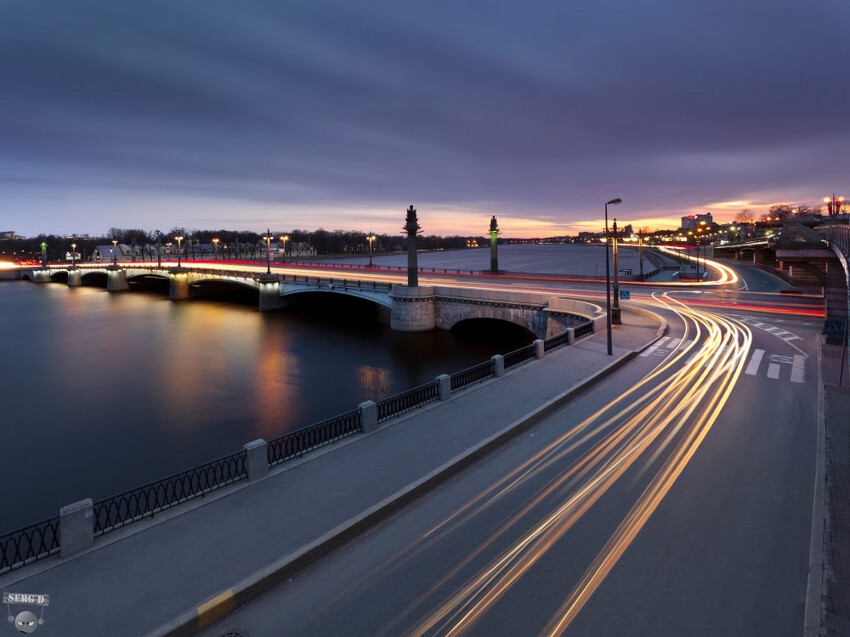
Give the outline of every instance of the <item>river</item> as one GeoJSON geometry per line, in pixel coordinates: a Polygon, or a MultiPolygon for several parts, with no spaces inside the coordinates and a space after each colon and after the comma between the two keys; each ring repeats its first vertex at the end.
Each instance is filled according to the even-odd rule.
{"type": "Polygon", "coordinates": [[[394,333],[366,307],[345,304],[343,297],[331,297],[342,305],[313,305],[267,313],[256,310],[256,296],[244,303],[215,300],[169,301],[165,292],[108,293],[101,288],[0,281],[0,388],[3,461],[0,470],[5,495],[0,522],[0,534],[57,514],[60,507],[88,496],[96,501],[239,450],[244,443],[259,438],[268,439],[352,409],[365,399],[377,400],[531,342],[531,336],[513,330],[460,334],[438,331],[416,334],[394,333]]]}

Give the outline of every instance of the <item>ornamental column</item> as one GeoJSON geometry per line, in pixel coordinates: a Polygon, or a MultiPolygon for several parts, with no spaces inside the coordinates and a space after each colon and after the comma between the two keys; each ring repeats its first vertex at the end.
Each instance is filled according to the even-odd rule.
{"type": "Polygon", "coordinates": [[[499,274],[498,262],[497,241],[497,237],[500,231],[498,227],[496,217],[492,216],[490,223],[489,233],[490,235],[490,272],[493,274],[499,274]]]}
{"type": "Polygon", "coordinates": [[[403,230],[407,232],[408,236],[408,287],[414,287],[418,286],[418,269],[416,245],[416,234],[422,229],[418,223],[417,212],[415,208],[411,205],[406,212],[406,222],[403,230]]]}

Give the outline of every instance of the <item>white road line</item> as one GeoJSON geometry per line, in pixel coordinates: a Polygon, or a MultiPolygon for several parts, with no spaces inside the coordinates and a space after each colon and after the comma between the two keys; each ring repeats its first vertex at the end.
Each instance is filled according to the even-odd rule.
{"type": "Polygon", "coordinates": [[[770,363],[768,366],[767,377],[773,379],[779,379],[780,365],[775,363],[770,363]]]}
{"type": "Polygon", "coordinates": [[[748,365],[745,371],[745,374],[750,375],[756,375],[761,362],[765,351],[761,349],[755,349],[748,365]]]}
{"type": "Polygon", "coordinates": [[[802,383],[805,381],[805,356],[795,355],[794,357],[791,375],[791,382],[802,383]]]}
{"type": "Polygon", "coordinates": [[[658,348],[666,341],[671,337],[663,337],[654,344],[639,355],[642,357],[647,357],[653,354],[657,348],[658,348]]]}

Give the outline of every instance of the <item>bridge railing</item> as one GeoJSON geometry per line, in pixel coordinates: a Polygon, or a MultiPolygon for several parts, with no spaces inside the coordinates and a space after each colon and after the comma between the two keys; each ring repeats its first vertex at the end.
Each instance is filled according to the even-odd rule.
{"type": "Polygon", "coordinates": [[[843,225],[835,225],[821,226],[815,229],[831,244],[835,245],[843,253],[845,257],[850,257],[850,226],[843,225]]]}
{"type": "Polygon", "coordinates": [[[246,451],[238,452],[118,495],[101,500],[93,504],[94,532],[95,537],[117,529],[127,524],[152,516],[161,511],[195,498],[247,477],[246,451]]]}
{"type": "Polygon", "coordinates": [[[535,350],[537,350],[533,344],[515,350],[504,355],[504,366],[505,370],[508,370],[518,366],[536,358],[535,350]]]}
{"type": "Polygon", "coordinates": [[[362,430],[361,410],[359,408],[312,425],[283,435],[268,441],[267,456],[268,465],[272,466],[293,458],[298,457],[309,451],[337,440],[362,430]]]}

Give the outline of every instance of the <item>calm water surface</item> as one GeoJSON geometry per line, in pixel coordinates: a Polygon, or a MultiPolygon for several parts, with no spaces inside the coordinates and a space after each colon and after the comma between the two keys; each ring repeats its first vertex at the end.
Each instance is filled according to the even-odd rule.
{"type": "Polygon", "coordinates": [[[254,305],[202,300],[174,303],[161,294],[142,292],[111,294],[100,288],[68,288],[62,284],[37,285],[27,282],[0,282],[0,395],[2,399],[0,480],[8,487],[0,521],[0,533],[58,514],[59,507],[88,496],[98,500],[239,450],[244,443],[257,438],[268,439],[356,407],[363,400],[385,397],[526,344],[531,340],[527,335],[499,333],[472,340],[442,330],[420,334],[397,334],[371,316],[370,307],[338,305],[259,313],[254,305]]]}

